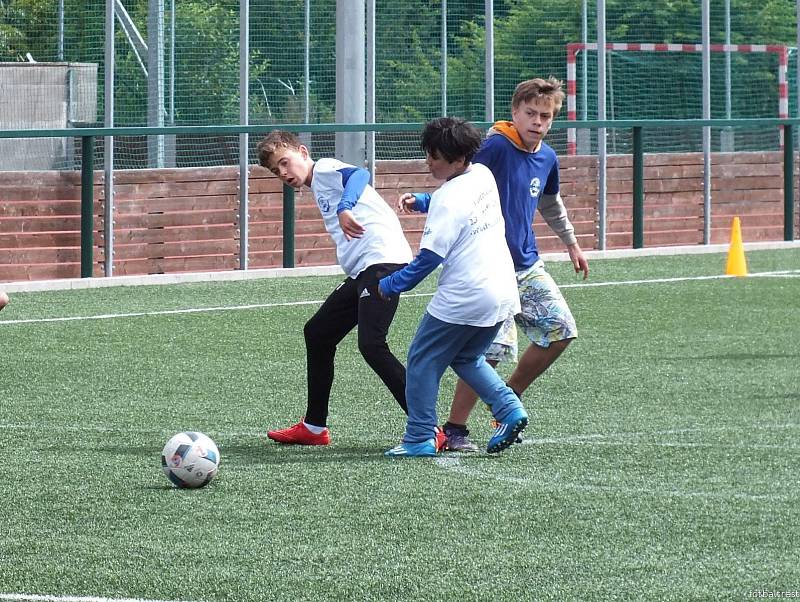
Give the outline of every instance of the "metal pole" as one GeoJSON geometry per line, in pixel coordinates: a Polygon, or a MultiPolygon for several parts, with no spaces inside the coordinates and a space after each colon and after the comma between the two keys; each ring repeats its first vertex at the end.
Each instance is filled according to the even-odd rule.
{"type": "Polygon", "coordinates": [[[57,57],[59,62],[64,61],[64,23],[65,17],[64,4],[64,0],[58,0],[58,30],[57,57]]]}
{"type": "Polygon", "coordinates": [[[175,122],[175,87],[176,41],[176,25],[175,0],[170,0],[170,57],[169,61],[170,65],[169,90],[169,125],[172,126],[175,122]]]}
{"type": "Polygon", "coordinates": [[[784,241],[794,241],[794,150],[793,125],[786,125],[784,128],[784,228],[784,241]]]}
{"type": "Polygon", "coordinates": [[[283,186],[283,268],[289,268],[295,267],[295,189],[285,183],[283,186]]]}
{"type": "MultiPolygon", "coordinates": [[[[249,136],[246,132],[239,135],[239,268],[243,270],[248,270],[249,242],[249,136]]],[[[240,124],[249,125],[249,0],[240,0],[240,71],[239,76],[240,114],[240,124]]]]}
{"type": "MultiPolygon", "coordinates": [[[[581,113],[581,117],[584,121],[588,120],[588,53],[587,49],[588,43],[588,7],[587,0],[583,0],[582,5],[582,16],[581,39],[583,46],[581,53],[582,75],[581,102],[582,108],[581,113]]],[[[579,128],[576,135],[577,149],[577,153],[581,155],[589,155],[591,152],[591,129],[587,128],[579,128]]]]}
{"type": "MultiPolygon", "coordinates": [[[[726,119],[731,119],[732,113],[731,80],[731,52],[730,54],[731,35],[730,0],[725,0],[725,53],[725,113],[726,119]]],[[[724,152],[732,152],[734,148],[733,140],[734,132],[732,128],[724,128],[721,137],[721,150],[724,152]]]]}
{"type": "Polygon", "coordinates": [[[493,122],[495,113],[494,100],[494,43],[493,20],[493,0],[485,0],[485,33],[486,37],[485,52],[485,120],[489,122],[493,122]]]}
{"type": "Polygon", "coordinates": [[[448,53],[447,30],[447,0],[441,0],[441,94],[442,116],[447,116],[447,61],[448,53]]]}
{"type": "MultiPolygon", "coordinates": [[[[367,21],[366,25],[367,31],[367,73],[366,123],[375,124],[376,114],[376,92],[375,88],[376,80],[375,76],[376,64],[376,26],[375,19],[376,13],[375,0],[367,0],[367,21]]],[[[367,168],[370,174],[370,182],[374,186],[376,176],[375,171],[376,166],[375,147],[376,133],[370,130],[366,135],[367,168]]]]}
{"type": "Polygon", "coordinates": [[[633,128],[633,248],[637,249],[644,247],[644,166],[642,126],[637,126],[633,128]]]}
{"type": "Polygon", "coordinates": [[[310,28],[311,24],[310,17],[311,12],[310,7],[310,0],[305,0],[304,7],[304,116],[306,125],[310,122],[310,28]]]}
{"type": "Polygon", "coordinates": [[[81,264],[80,274],[82,278],[92,278],[93,266],[93,203],[94,199],[93,182],[94,158],[94,136],[83,136],[81,142],[82,149],[81,172],[81,264]]]}
{"type": "MultiPolygon", "coordinates": [[[[104,212],[104,273],[107,278],[113,276],[114,245],[114,138],[107,135],[104,139],[104,195],[105,199],[104,212]]],[[[114,119],[115,45],[114,41],[115,31],[114,0],[106,0],[105,13],[105,56],[104,93],[104,127],[114,127],[114,119]]]]}
{"type": "MultiPolygon", "coordinates": [[[[336,0],[336,39],[335,118],[337,123],[365,123],[366,109],[366,67],[365,63],[366,17],[365,0],[336,0]]],[[[343,161],[360,167],[364,167],[366,156],[366,137],[364,132],[336,132],[335,137],[335,157],[343,161]]]]}
{"type": "Polygon", "coordinates": [[[726,95],[725,99],[726,115],[726,119],[731,119],[732,110],[731,87],[731,56],[730,52],[731,38],[731,27],[730,0],[725,0],[725,57],[725,85],[726,95]]]}
{"type": "MultiPolygon", "coordinates": [[[[148,0],[148,17],[147,21],[148,31],[148,125],[155,127],[163,127],[164,123],[164,0],[148,0]]],[[[163,134],[148,138],[148,157],[150,167],[164,168],[165,151],[163,134]]]]}
{"type": "MultiPolygon", "coordinates": [[[[606,128],[598,128],[598,212],[599,216],[598,233],[598,249],[606,250],[607,204],[607,145],[606,128]]],[[[606,35],[605,0],[597,0],[597,43],[598,79],[597,86],[598,120],[606,121],[606,35]]]]}
{"type": "MultiPolygon", "coordinates": [[[[702,72],[703,88],[702,93],[703,119],[711,119],[710,74],[710,0],[702,0],[702,72]]],[[[710,245],[711,237],[711,128],[704,125],[702,134],[703,142],[703,159],[704,171],[703,175],[704,203],[704,217],[703,244],[710,245]]]]}
{"type": "MultiPolygon", "coordinates": [[[[587,50],[588,42],[588,11],[587,0],[583,0],[582,9],[582,42],[583,46],[582,53],[582,120],[588,120],[588,54],[587,50]]],[[[581,128],[581,131],[589,132],[590,130],[586,128],[581,128]]]]}
{"type": "MultiPolygon", "coordinates": [[[[795,57],[796,65],[796,100],[797,116],[800,117],[800,0],[796,0],[796,32],[797,36],[796,41],[795,57]]],[[[800,145],[800,128],[798,128],[798,145],[800,145]]]]}

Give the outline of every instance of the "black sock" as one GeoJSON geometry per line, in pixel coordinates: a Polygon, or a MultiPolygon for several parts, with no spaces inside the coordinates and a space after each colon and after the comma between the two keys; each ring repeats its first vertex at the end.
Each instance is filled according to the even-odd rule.
{"type": "Polygon", "coordinates": [[[522,394],[523,393],[519,392],[512,387],[506,383],[506,384],[518,398],[519,399],[521,400],[522,398],[522,394]]]}
{"type": "Polygon", "coordinates": [[[447,421],[444,426],[445,434],[449,431],[454,431],[458,434],[465,436],[469,435],[469,432],[466,426],[467,425],[457,424],[447,421]]]}

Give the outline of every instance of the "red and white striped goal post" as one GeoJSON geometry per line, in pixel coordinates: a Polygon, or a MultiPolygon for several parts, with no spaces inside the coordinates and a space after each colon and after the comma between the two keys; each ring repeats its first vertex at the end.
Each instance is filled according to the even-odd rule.
{"type": "MultiPolygon", "coordinates": [[[[779,118],[789,118],[789,103],[787,78],[788,66],[788,47],[780,45],[733,44],[711,44],[710,52],[773,53],[778,56],[778,79],[779,103],[778,112],[779,118]]],[[[576,91],[577,87],[576,66],[577,54],[582,50],[597,50],[597,43],[567,43],[567,118],[571,121],[577,121],[576,106],[576,91]]],[[[617,51],[662,52],[702,52],[703,44],[632,43],[606,43],[606,49],[617,51]]],[[[567,134],[567,150],[569,155],[577,155],[576,128],[569,128],[567,134]]],[[[781,127],[781,146],[783,146],[783,131],[781,127]]]]}

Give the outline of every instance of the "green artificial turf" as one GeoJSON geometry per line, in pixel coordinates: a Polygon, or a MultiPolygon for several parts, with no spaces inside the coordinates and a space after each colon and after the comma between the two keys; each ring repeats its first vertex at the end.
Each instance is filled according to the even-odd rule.
{"type": "MultiPolygon", "coordinates": [[[[748,252],[750,272],[791,270],[794,274],[734,279],[693,279],[724,272],[724,254],[594,260],[587,287],[563,261],[549,264],[576,316],[581,335],[523,397],[532,419],[524,442],[498,456],[446,454],[436,459],[385,459],[382,454],[402,436],[405,416],[360,357],[352,334],[340,345],[330,418],[332,444],[326,448],[287,447],[264,441],[264,431],[296,423],[305,408],[304,323],[339,280],[329,277],[18,293],[0,316],[0,467],[0,594],[218,601],[313,600],[737,600],[756,592],[800,590],[800,461],[800,249],[748,252]],[[218,476],[205,490],[175,490],[160,471],[160,450],[170,436],[182,430],[202,430],[217,442],[223,459],[218,476]],[[142,315],[56,321],[42,319],[128,314],[142,315]],[[196,308],[228,308],[194,313],[163,313],[196,308]]],[[[402,298],[389,343],[403,360],[434,282],[402,298]]],[[[471,419],[472,436],[484,447],[491,431],[488,412],[479,406],[471,419]]],[[[444,421],[456,380],[450,372],[443,381],[438,412],[444,421]]]]}

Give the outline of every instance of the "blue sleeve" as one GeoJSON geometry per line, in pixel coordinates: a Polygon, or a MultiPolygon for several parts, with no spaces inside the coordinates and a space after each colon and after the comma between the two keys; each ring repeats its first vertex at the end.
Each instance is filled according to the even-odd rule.
{"type": "Polygon", "coordinates": [[[337,214],[343,211],[352,209],[356,204],[361,195],[368,184],[370,179],[370,174],[366,169],[353,167],[348,167],[338,170],[341,175],[344,188],[343,193],[337,208],[337,214]]]}
{"type": "Polygon", "coordinates": [[[415,199],[415,209],[420,212],[424,213],[428,213],[431,197],[431,193],[412,193],[415,199]]]}
{"type": "Polygon", "coordinates": [[[394,296],[402,292],[407,291],[412,289],[445,260],[434,252],[427,249],[421,249],[418,255],[404,268],[390,275],[383,278],[379,281],[379,287],[382,294],[387,297],[394,296]]]}

